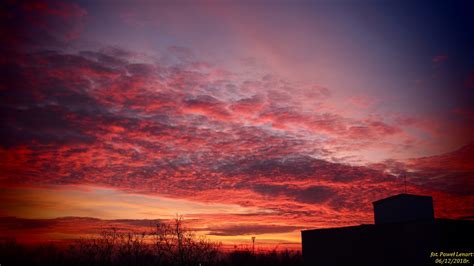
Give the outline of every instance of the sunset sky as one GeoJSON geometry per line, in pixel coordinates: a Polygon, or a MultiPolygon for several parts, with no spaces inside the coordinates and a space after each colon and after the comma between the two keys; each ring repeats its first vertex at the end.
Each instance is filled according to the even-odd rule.
{"type": "Polygon", "coordinates": [[[404,176],[409,193],[433,196],[436,218],[474,218],[474,4],[470,1],[316,1],[10,1],[0,4],[0,72],[0,238],[11,237],[27,242],[72,239],[113,226],[126,230],[141,230],[151,224],[183,215],[188,227],[226,245],[248,245],[253,235],[261,247],[299,247],[301,229],[347,226],[373,222],[371,201],[404,192],[404,176]]]}

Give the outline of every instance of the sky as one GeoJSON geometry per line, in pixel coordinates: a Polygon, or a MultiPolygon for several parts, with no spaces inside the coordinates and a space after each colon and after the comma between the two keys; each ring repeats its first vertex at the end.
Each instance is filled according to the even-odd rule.
{"type": "Polygon", "coordinates": [[[112,226],[128,230],[142,230],[151,224],[183,216],[189,228],[225,245],[250,245],[252,236],[256,236],[258,246],[300,248],[300,230],[373,223],[372,201],[396,194],[405,192],[433,196],[436,217],[458,219],[474,218],[474,5],[468,1],[230,1],[12,1],[1,4],[0,114],[2,127],[0,133],[0,236],[27,242],[74,239],[112,226]]]}

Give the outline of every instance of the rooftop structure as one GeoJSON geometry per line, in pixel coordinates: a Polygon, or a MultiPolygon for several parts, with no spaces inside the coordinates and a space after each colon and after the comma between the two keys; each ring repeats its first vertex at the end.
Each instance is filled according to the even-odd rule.
{"type": "Polygon", "coordinates": [[[302,249],[304,262],[306,266],[355,265],[436,265],[432,252],[473,252],[474,226],[474,221],[464,220],[434,219],[433,202],[431,197],[406,194],[400,194],[373,202],[375,224],[365,224],[357,226],[308,230],[302,231],[302,249]]]}
{"type": "Polygon", "coordinates": [[[434,221],[433,201],[431,196],[423,196],[408,194],[400,194],[373,202],[375,224],[397,223],[415,221],[434,221]]]}

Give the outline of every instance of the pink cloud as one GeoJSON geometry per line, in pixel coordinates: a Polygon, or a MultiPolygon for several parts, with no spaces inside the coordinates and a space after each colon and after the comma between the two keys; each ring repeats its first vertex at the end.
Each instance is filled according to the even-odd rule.
{"type": "Polygon", "coordinates": [[[349,100],[350,103],[355,106],[363,109],[367,109],[367,108],[371,107],[377,103],[377,100],[374,99],[370,97],[364,96],[366,97],[360,96],[354,96],[356,97],[351,97],[349,100]]]}
{"type": "Polygon", "coordinates": [[[448,55],[440,54],[442,55],[437,55],[432,58],[432,60],[433,66],[437,66],[441,65],[441,64],[449,59],[449,56],[448,55]]]}

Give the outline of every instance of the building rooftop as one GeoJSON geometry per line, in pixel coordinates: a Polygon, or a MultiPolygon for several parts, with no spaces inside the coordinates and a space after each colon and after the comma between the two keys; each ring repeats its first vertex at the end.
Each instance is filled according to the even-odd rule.
{"type": "Polygon", "coordinates": [[[433,202],[432,197],[409,194],[400,194],[379,200],[373,202],[374,212],[374,218],[375,224],[397,223],[415,221],[433,221],[434,217],[433,202]]]}
{"type": "Polygon", "coordinates": [[[418,195],[412,194],[402,193],[400,194],[395,195],[382,199],[378,200],[373,202],[373,204],[376,204],[384,202],[392,201],[409,200],[425,198],[426,199],[432,199],[432,197],[430,196],[418,195]]]}

